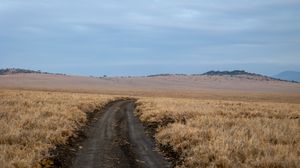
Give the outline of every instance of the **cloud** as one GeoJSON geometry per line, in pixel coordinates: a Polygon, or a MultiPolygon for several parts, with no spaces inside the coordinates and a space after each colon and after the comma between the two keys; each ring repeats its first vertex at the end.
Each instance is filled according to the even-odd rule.
{"type": "MultiPolygon", "coordinates": [[[[83,56],[89,58],[94,57],[99,58],[97,64],[110,64],[106,60],[108,56],[114,60],[120,60],[120,65],[124,61],[140,63],[158,64],[162,63],[179,64],[189,63],[185,59],[195,64],[206,63],[218,64],[225,60],[226,64],[252,62],[265,62],[269,64],[272,59],[274,64],[287,59],[286,64],[299,61],[300,29],[300,0],[270,0],[266,1],[256,0],[230,0],[226,1],[218,0],[209,1],[199,0],[130,0],[126,1],[112,0],[91,0],[87,1],[81,0],[29,0],[25,1],[19,0],[1,0],[0,5],[0,48],[2,52],[1,59],[8,63],[12,63],[19,57],[35,58],[44,56],[47,60],[55,60],[59,58],[71,59],[83,56]]],[[[78,60],[77,65],[83,62],[78,60]]],[[[86,64],[91,63],[87,60],[86,64]]]]}
{"type": "MultiPolygon", "coordinates": [[[[190,1],[171,0],[161,1],[142,1],[132,0],[127,3],[116,1],[89,1],[87,2],[82,0],[72,1],[67,0],[63,1],[54,0],[50,1],[41,1],[33,0],[24,2],[15,0],[0,2],[7,9],[6,12],[11,14],[10,19],[18,21],[25,20],[25,24],[31,24],[54,25],[61,27],[70,24],[80,25],[91,24],[100,26],[105,25],[128,27],[133,29],[145,26],[155,28],[171,28],[196,29],[202,31],[225,32],[249,30],[258,29],[264,27],[272,28],[280,26],[287,26],[287,24],[272,26],[269,25],[274,22],[274,18],[278,18],[282,21],[292,18],[287,14],[294,15],[289,10],[294,6],[300,4],[295,1],[281,1],[277,0],[267,1],[239,1],[233,0],[225,1],[213,1],[209,2],[192,0],[190,1]],[[284,11],[279,12],[269,7],[278,6],[288,6],[284,11]]],[[[294,11],[297,15],[299,12],[294,11]]]]}

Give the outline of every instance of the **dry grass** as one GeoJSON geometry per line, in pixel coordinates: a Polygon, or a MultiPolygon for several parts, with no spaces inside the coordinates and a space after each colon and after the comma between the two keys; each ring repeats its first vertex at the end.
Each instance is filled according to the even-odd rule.
{"type": "Polygon", "coordinates": [[[236,97],[236,100],[244,99],[244,94],[248,95],[246,101],[251,97],[263,96],[261,100],[265,99],[266,95],[271,95],[273,100],[275,99],[280,102],[285,101],[286,97],[290,101],[294,101],[300,103],[300,84],[280,81],[270,81],[255,79],[248,79],[249,77],[211,76],[175,76],[153,77],[119,77],[97,78],[74,76],[68,76],[44,74],[15,74],[13,75],[0,75],[0,88],[19,89],[49,90],[56,91],[83,92],[113,94],[121,95],[156,96],[169,96],[176,97],[211,98],[215,99],[219,97],[222,99],[230,97],[236,97]]]}
{"type": "Polygon", "coordinates": [[[154,124],[159,126],[156,136],[156,140],[163,146],[169,146],[180,155],[181,163],[177,167],[277,167],[298,167],[300,164],[300,104],[261,102],[224,101],[220,100],[204,100],[171,98],[143,98],[138,101],[138,113],[142,121],[150,124],[154,124]]]}
{"type": "Polygon", "coordinates": [[[42,159],[49,156],[49,150],[52,149],[57,145],[66,143],[67,139],[74,134],[75,130],[84,125],[87,120],[87,113],[103,106],[103,105],[114,98],[110,96],[91,94],[61,93],[57,92],[23,91],[0,90],[0,162],[0,167],[31,167],[42,159]]]}
{"type": "MultiPolygon", "coordinates": [[[[239,92],[225,91],[196,92],[192,91],[164,92],[149,90],[123,92],[124,94],[152,96],[147,98],[139,98],[138,103],[139,118],[144,122],[160,126],[156,135],[157,142],[164,146],[171,146],[173,150],[180,154],[181,163],[176,166],[178,167],[297,167],[300,163],[300,103],[299,94],[281,93],[267,94],[258,92],[243,94],[239,92]],[[164,98],[163,96],[177,97],[175,98],[164,98]],[[191,97],[189,98],[177,98],[179,97],[191,97]]],[[[73,135],[75,130],[84,125],[87,119],[87,113],[99,108],[116,96],[83,93],[79,93],[63,92],[7,90],[0,90],[0,167],[31,167],[42,159],[49,156],[49,150],[54,148],[58,144],[64,144],[68,138],[73,135]]],[[[120,91],[112,92],[108,91],[104,93],[114,94],[121,93],[120,91]]]]}

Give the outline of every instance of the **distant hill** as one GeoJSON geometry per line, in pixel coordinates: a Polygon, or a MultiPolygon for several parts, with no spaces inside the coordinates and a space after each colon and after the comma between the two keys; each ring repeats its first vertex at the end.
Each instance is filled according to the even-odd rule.
{"type": "Polygon", "coordinates": [[[286,71],[282,72],[272,77],[278,78],[283,80],[287,80],[300,82],[300,72],[292,71],[286,71]]]}
{"type": "Polygon", "coordinates": [[[235,76],[236,75],[242,75],[257,76],[263,76],[263,75],[252,73],[247,72],[243,70],[235,70],[233,71],[209,71],[205,73],[201,74],[202,75],[207,75],[211,76],[218,75],[220,76],[225,75],[235,76]]]}
{"type": "MultiPolygon", "coordinates": [[[[252,73],[251,73],[241,70],[235,70],[233,71],[209,71],[205,73],[201,74],[192,74],[191,76],[199,76],[203,75],[216,76],[231,75],[229,76],[238,75],[242,75],[259,76],[263,76],[258,74],[252,73]]],[[[156,74],[146,76],[148,77],[154,77],[171,76],[188,76],[190,75],[184,74],[171,74],[168,73],[164,74],[156,74]]]]}
{"type": "Polygon", "coordinates": [[[41,73],[41,71],[37,71],[25,69],[13,68],[7,68],[5,69],[0,69],[0,75],[17,74],[15,73],[41,73]]]}
{"type": "MultiPolygon", "coordinates": [[[[231,71],[210,71],[200,74],[194,74],[190,75],[184,74],[159,74],[149,75],[146,77],[163,77],[182,76],[230,76],[234,77],[250,79],[254,80],[273,81],[278,81],[295,82],[299,83],[299,80],[295,80],[294,78],[280,78],[276,76],[272,77],[255,73],[251,73],[243,70],[235,70],[231,71]]],[[[295,74],[294,76],[296,76],[295,74]]],[[[299,74],[298,75],[299,77],[299,74]]]]}
{"type": "MultiPolygon", "coordinates": [[[[298,83],[300,81],[295,80],[292,78],[280,78],[276,76],[272,77],[264,75],[253,73],[247,72],[243,70],[235,70],[231,71],[209,71],[205,73],[204,73],[200,75],[215,76],[230,76],[245,77],[249,79],[262,80],[271,81],[271,80],[275,81],[279,81],[294,82],[298,83]]],[[[299,74],[298,75],[299,77],[299,74]]]]}
{"type": "MultiPolygon", "coordinates": [[[[146,77],[178,77],[199,76],[229,76],[241,78],[255,80],[272,81],[281,81],[294,82],[299,83],[300,81],[300,72],[288,71],[286,71],[272,77],[254,73],[247,72],[243,70],[234,70],[232,71],[209,71],[205,73],[201,74],[194,74],[190,75],[186,74],[168,74],[170,73],[160,74],[149,75],[146,77]]],[[[39,70],[33,70],[18,68],[7,68],[5,69],[0,69],[0,75],[21,74],[19,73],[34,74],[44,74],[61,75],[65,75],[67,74],[55,73],[43,72],[39,70]]]]}
{"type": "Polygon", "coordinates": [[[8,68],[4,69],[0,69],[0,75],[7,75],[12,74],[25,73],[29,73],[44,74],[51,74],[60,75],[64,75],[66,74],[55,73],[41,72],[39,69],[38,71],[25,69],[17,68],[8,68]]]}
{"type": "Polygon", "coordinates": [[[187,74],[171,74],[167,73],[165,74],[156,74],[146,76],[148,77],[156,77],[169,76],[187,76],[187,74]]]}

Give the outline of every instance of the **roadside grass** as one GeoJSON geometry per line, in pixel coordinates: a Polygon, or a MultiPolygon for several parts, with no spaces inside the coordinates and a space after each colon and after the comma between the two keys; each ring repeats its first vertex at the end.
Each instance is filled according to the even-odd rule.
{"type": "Polygon", "coordinates": [[[138,100],[137,113],[142,121],[146,123],[157,127],[156,140],[162,147],[171,147],[180,157],[176,164],[176,167],[186,167],[190,168],[203,167],[298,167],[300,164],[300,104],[263,102],[252,102],[217,100],[205,100],[172,98],[142,98],[138,100]]]}
{"type": "Polygon", "coordinates": [[[105,104],[114,99],[114,96],[94,94],[85,94],[56,92],[34,91],[8,90],[0,90],[0,163],[1,167],[5,168],[16,167],[32,167],[37,165],[41,159],[49,157],[49,150],[54,149],[56,145],[65,144],[67,140],[70,136],[77,136],[73,133],[82,126],[84,125],[87,120],[87,113],[89,113],[104,106],[105,104]]]}
{"type": "MultiPolygon", "coordinates": [[[[274,98],[257,97],[257,102],[253,96],[247,102],[247,96],[241,95],[244,101],[230,101],[228,95],[224,93],[223,97],[215,96],[208,99],[182,98],[166,98],[161,96],[145,97],[139,97],[137,104],[137,113],[143,122],[157,127],[156,140],[161,147],[171,147],[180,157],[177,163],[177,167],[279,167],[297,167],[300,163],[300,103],[291,103],[287,100],[278,102],[278,97],[274,98]]],[[[57,145],[65,144],[70,136],[77,136],[73,133],[86,123],[88,113],[100,108],[110,101],[114,100],[117,96],[96,94],[63,92],[41,91],[8,90],[0,89],[0,167],[8,168],[13,167],[34,167],[44,158],[50,157],[49,151],[57,145]]]]}

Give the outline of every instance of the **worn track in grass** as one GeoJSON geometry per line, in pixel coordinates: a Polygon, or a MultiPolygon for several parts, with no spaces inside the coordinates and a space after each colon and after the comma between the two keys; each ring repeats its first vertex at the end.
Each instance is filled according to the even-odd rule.
{"type": "Polygon", "coordinates": [[[133,114],[135,108],[134,101],[130,100],[120,100],[111,104],[97,121],[90,125],[86,132],[86,139],[81,144],[81,149],[76,154],[74,159],[73,159],[71,167],[76,168],[91,168],[102,167],[106,168],[115,167],[146,167],[152,168],[169,167],[169,164],[165,160],[162,155],[155,150],[155,144],[153,140],[145,134],[144,128],[141,122],[133,114]]]}

